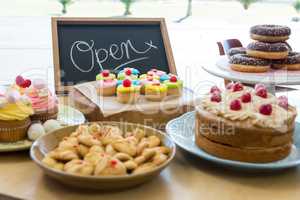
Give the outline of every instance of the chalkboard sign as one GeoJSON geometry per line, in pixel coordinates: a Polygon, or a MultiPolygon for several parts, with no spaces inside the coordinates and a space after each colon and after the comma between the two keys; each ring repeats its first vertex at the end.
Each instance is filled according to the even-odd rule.
{"type": "Polygon", "coordinates": [[[176,69],[164,19],[160,18],[143,19],[139,18],[120,19],[96,18],[60,18],[54,17],[52,21],[53,51],[55,75],[56,92],[68,92],[71,86],[83,82],[94,81],[97,74],[104,69],[112,70],[116,73],[126,67],[133,67],[139,69],[141,73],[145,73],[151,69],[156,68],[167,72],[176,74],[176,69]]]}

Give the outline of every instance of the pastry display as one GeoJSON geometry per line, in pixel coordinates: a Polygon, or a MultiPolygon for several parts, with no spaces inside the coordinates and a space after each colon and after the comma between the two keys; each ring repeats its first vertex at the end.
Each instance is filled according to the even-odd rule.
{"type": "Polygon", "coordinates": [[[228,53],[229,61],[229,65],[232,70],[241,72],[252,73],[268,72],[271,69],[300,70],[299,53],[293,52],[291,46],[285,41],[289,39],[291,32],[289,27],[277,25],[257,25],[250,28],[250,37],[255,40],[249,44],[248,44],[247,48],[240,47],[236,48],[231,48],[228,53]]]}
{"type": "Polygon", "coordinates": [[[183,81],[178,79],[177,76],[173,75],[170,75],[170,79],[166,81],[164,81],[164,83],[167,87],[167,94],[173,96],[181,96],[183,88],[183,81]]]}
{"type": "Polygon", "coordinates": [[[140,74],[139,70],[138,70],[134,68],[124,68],[124,70],[120,71],[117,76],[118,79],[121,80],[128,79],[135,80],[133,79],[138,79],[139,74],[140,74]]]}
{"type": "Polygon", "coordinates": [[[154,101],[162,101],[167,95],[168,89],[166,85],[159,82],[155,83],[149,83],[145,85],[145,96],[147,100],[154,101]]]}
{"type": "Polygon", "coordinates": [[[31,86],[26,92],[27,95],[31,101],[33,109],[34,109],[34,115],[30,116],[33,121],[40,121],[44,122],[48,120],[49,119],[55,119],[57,118],[58,110],[58,101],[55,94],[52,94],[52,93],[48,88],[44,80],[40,79],[36,79],[32,81],[34,82],[31,86]]]}
{"type": "Polygon", "coordinates": [[[288,57],[282,60],[276,60],[272,61],[272,68],[277,69],[297,70],[300,70],[300,53],[296,52],[289,52],[289,53],[288,57]]]}
{"type": "Polygon", "coordinates": [[[291,32],[290,28],[286,26],[276,25],[264,24],[266,25],[258,25],[251,27],[250,32],[250,37],[254,40],[260,41],[263,42],[283,42],[289,39],[291,32]]]}
{"type": "Polygon", "coordinates": [[[0,142],[15,142],[26,138],[27,130],[31,123],[30,117],[34,112],[32,107],[31,102],[25,95],[21,95],[19,91],[12,88],[9,88],[1,92],[0,99],[0,142]]]}
{"type": "Polygon", "coordinates": [[[122,85],[119,85],[117,88],[117,100],[118,102],[128,104],[126,103],[132,104],[138,101],[138,100],[140,96],[140,86],[133,85],[131,80],[129,79],[125,79],[122,83],[122,85]]]}
{"type": "Polygon", "coordinates": [[[263,72],[267,72],[270,68],[270,61],[264,59],[254,58],[249,56],[245,54],[237,54],[230,57],[229,61],[231,69],[241,72],[252,72],[256,73],[263,72]]]}
{"type": "Polygon", "coordinates": [[[53,151],[47,153],[42,161],[46,166],[67,173],[84,176],[118,176],[145,173],[153,170],[167,161],[172,150],[164,145],[159,137],[154,135],[147,135],[143,129],[137,128],[128,132],[124,132],[120,129],[118,127],[94,123],[89,125],[82,125],[78,127],[76,131],[69,136],[64,138],[53,151]]]}
{"type": "Polygon", "coordinates": [[[117,83],[117,79],[104,79],[96,81],[96,83],[97,93],[101,96],[114,96],[116,93],[117,83]]]}
{"type": "Polygon", "coordinates": [[[139,99],[140,95],[145,95],[145,98],[150,101],[160,101],[165,98],[165,94],[175,96],[181,96],[183,88],[183,81],[178,79],[175,75],[171,74],[167,74],[166,72],[156,69],[152,69],[146,73],[139,76],[139,70],[132,68],[126,68],[118,74],[117,79],[106,70],[99,74],[97,79],[95,85],[98,95],[103,96],[117,96],[117,100],[121,103],[128,103],[133,104],[139,99]],[[157,89],[161,92],[155,94],[155,96],[153,92],[157,89]],[[146,95],[145,89],[148,84],[148,94],[146,95]]]}
{"type": "Polygon", "coordinates": [[[196,144],[202,149],[213,155],[227,159],[249,162],[270,162],[282,159],[289,155],[292,146],[293,138],[293,134],[295,127],[296,108],[288,104],[288,99],[284,96],[277,98],[273,95],[268,93],[264,85],[260,84],[256,85],[254,89],[243,85],[238,82],[229,85],[224,91],[215,86],[211,88],[211,91],[205,96],[196,110],[196,125],[195,132],[196,144]]]}
{"type": "Polygon", "coordinates": [[[116,78],[115,74],[109,72],[111,71],[108,70],[104,70],[96,76],[96,80],[98,81],[99,80],[111,80],[116,79],[116,78]]]}
{"type": "Polygon", "coordinates": [[[288,46],[284,43],[267,43],[256,41],[258,42],[253,42],[248,45],[247,48],[247,55],[251,56],[251,57],[267,59],[271,60],[272,59],[283,59],[287,57],[288,55],[289,50],[288,46]]]}

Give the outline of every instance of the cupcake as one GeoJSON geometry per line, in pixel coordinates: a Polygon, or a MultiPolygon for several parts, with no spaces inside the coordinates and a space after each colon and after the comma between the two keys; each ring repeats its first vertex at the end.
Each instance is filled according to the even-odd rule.
{"type": "Polygon", "coordinates": [[[30,116],[33,121],[38,120],[44,122],[50,119],[55,119],[57,118],[58,110],[58,102],[56,96],[50,92],[50,91],[47,87],[45,82],[41,79],[38,79],[34,80],[32,85],[26,92],[27,95],[31,101],[33,109],[34,109],[34,115],[30,116]]]}
{"type": "Polygon", "coordinates": [[[139,79],[141,80],[146,79],[150,79],[159,80],[160,78],[160,77],[154,74],[147,74],[149,73],[140,75],[139,79]]]}
{"type": "Polygon", "coordinates": [[[151,75],[155,75],[159,77],[161,77],[161,76],[166,74],[166,72],[160,70],[154,69],[152,69],[146,74],[151,75]]]}
{"type": "Polygon", "coordinates": [[[117,88],[117,101],[121,103],[128,103],[132,104],[138,101],[138,100],[140,96],[140,86],[133,85],[131,80],[127,79],[125,79],[122,83],[122,85],[119,85],[117,88]]]}
{"type": "Polygon", "coordinates": [[[20,92],[14,89],[10,88],[4,94],[2,93],[0,97],[0,142],[15,142],[26,138],[27,133],[27,129],[28,129],[31,123],[30,117],[33,113],[33,111],[30,100],[25,96],[20,94],[20,92]]]}
{"type": "Polygon", "coordinates": [[[174,75],[170,75],[170,79],[165,81],[164,80],[164,85],[165,83],[168,89],[168,95],[177,96],[181,96],[183,88],[183,82],[182,80],[178,80],[178,78],[174,75]]]}
{"type": "Polygon", "coordinates": [[[158,83],[159,83],[159,80],[154,78],[153,76],[147,76],[147,78],[144,78],[140,79],[141,85],[141,94],[143,94],[144,96],[145,92],[145,87],[147,84],[158,83]]]}
{"type": "Polygon", "coordinates": [[[98,80],[96,83],[97,93],[101,96],[114,96],[116,94],[117,80],[115,79],[104,79],[102,80],[98,80]]]}
{"type": "Polygon", "coordinates": [[[112,80],[116,78],[115,74],[109,72],[111,71],[108,70],[104,70],[96,76],[96,80],[108,80],[106,79],[112,80]]]}
{"type": "Polygon", "coordinates": [[[133,80],[138,79],[139,73],[140,73],[139,70],[138,70],[134,68],[125,68],[125,69],[119,72],[117,78],[120,80],[128,79],[133,80]]]}
{"type": "Polygon", "coordinates": [[[167,86],[164,84],[162,84],[158,82],[157,83],[153,83],[147,84],[145,86],[145,96],[147,100],[154,101],[162,101],[167,95],[167,86]]]}

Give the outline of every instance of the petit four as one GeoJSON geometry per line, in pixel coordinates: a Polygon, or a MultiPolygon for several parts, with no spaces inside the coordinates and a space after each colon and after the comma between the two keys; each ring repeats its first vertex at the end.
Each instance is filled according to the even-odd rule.
{"type": "Polygon", "coordinates": [[[5,91],[5,93],[0,95],[0,142],[13,142],[24,139],[26,137],[27,131],[31,123],[30,117],[33,113],[32,105],[29,99],[25,95],[21,95],[19,91],[12,88],[10,88],[5,91]]]}
{"type": "Polygon", "coordinates": [[[259,83],[254,89],[243,85],[240,83],[235,83],[228,86],[224,91],[215,86],[211,90],[203,99],[196,110],[196,125],[195,132],[196,144],[205,151],[213,155],[227,159],[248,162],[270,162],[282,159],[289,155],[292,146],[293,138],[293,134],[295,126],[295,118],[297,114],[295,107],[289,105],[286,97],[281,97],[277,98],[271,94],[267,92],[266,87],[259,83]]]}
{"type": "Polygon", "coordinates": [[[117,84],[117,80],[115,79],[104,79],[96,81],[96,85],[97,91],[100,96],[114,96],[116,93],[117,84]]]}
{"type": "Polygon", "coordinates": [[[119,176],[144,173],[150,171],[163,164],[168,160],[171,149],[165,146],[159,137],[155,135],[148,136],[142,129],[137,128],[133,130],[126,132],[121,131],[118,127],[93,123],[90,125],[81,125],[69,136],[64,138],[55,149],[46,154],[42,161],[43,164],[55,170],[62,171],[71,174],[85,176],[119,176]],[[94,144],[91,143],[87,145],[88,140],[95,140],[94,144]],[[90,138],[84,141],[81,138],[90,138]]]}
{"type": "Polygon", "coordinates": [[[43,122],[47,121],[49,119],[55,119],[57,118],[58,110],[58,101],[55,94],[52,94],[52,93],[48,88],[45,81],[41,79],[36,79],[32,81],[34,82],[31,86],[26,92],[27,95],[31,101],[33,109],[34,109],[34,115],[30,116],[33,121],[35,120],[43,122]]]}
{"type": "Polygon", "coordinates": [[[162,84],[158,82],[159,83],[150,83],[145,85],[145,96],[147,100],[154,101],[162,101],[167,95],[168,88],[167,87],[165,84],[162,84]]]}
{"type": "Polygon", "coordinates": [[[164,84],[167,86],[168,90],[168,95],[175,96],[181,96],[183,88],[183,81],[178,79],[177,76],[174,75],[170,75],[170,79],[166,81],[164,81],[164,84]]]}
{"type": "Polygon", "coordinates": [[[138,79],[139,74],[140,74],[139,70],[138,70],[134,68],[125,68],[125,69],[120,71],[117,76],[118,79],[121,80],[128,79],[135,80],[133,79],[138,79]]]}
{"type": "Polygon", "coordinates": [[[111,74],[109,70],[104,70],[96,76],[96,80],[112,80],[116,78],[116,75],[112,73],[111,74]]]}
{"type": "Polygon", "coordinates": [[[127,79],[125,79],[122,84],[117,87],[117,101],[121,103],[129,103],[131,104],[137,102],[140,96],[140,86],[133,85],[131,80],[127,79]]]}

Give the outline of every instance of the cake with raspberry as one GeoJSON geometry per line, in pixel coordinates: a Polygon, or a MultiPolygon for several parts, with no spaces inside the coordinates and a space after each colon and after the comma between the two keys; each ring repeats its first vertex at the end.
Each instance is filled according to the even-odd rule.
{"type": "Polygon", "coordinates": [[[293,141],[293,134],[295,127],[295,120],[297,113],[296,108],[288,104],[288,99],[284,96],[277,97],[267,92],[266,88],[263,84],[258,84],[253,88],[247,87],[238,82],[227,85],[226,89],[222,90],[216,86],[213,86],[210,91],[202,100],[196,111],[196,121],[195,134],[196,144],[205,151],[215,156],[227,159],[248,162],[262,163],[276,161],[287,157],[290,153],[293,141]]]}

